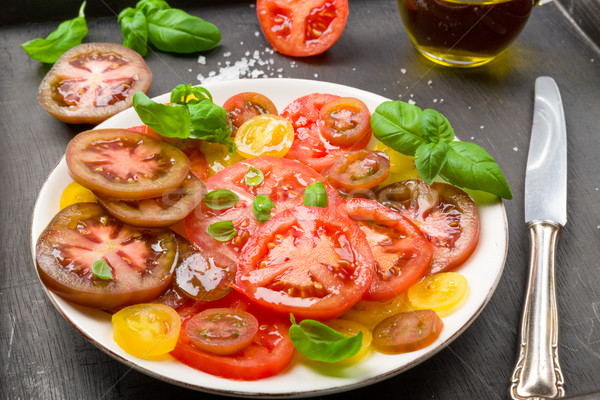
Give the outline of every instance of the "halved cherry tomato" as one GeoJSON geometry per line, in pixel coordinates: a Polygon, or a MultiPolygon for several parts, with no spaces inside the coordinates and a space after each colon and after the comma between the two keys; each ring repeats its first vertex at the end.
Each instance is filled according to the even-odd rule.
{"type": "Polygon", "coordinates": [[[358,198],[344,200],[339,210],[359,225],[361,231],[365,234],[375,261],[375,273],[371,287],[364,296],[365,300],[386,301],[404,292],[424,275],[427,271],[433,255],[433,246],[414,225],[408,219],[373,200],[358,198]]]}
{"type": "Polygon", "coordinates": [[[132,199],[137,200],[162,196],[165,190],[179,187],[188,174],[190,166],[189,159],[179,149],[146,135],[123,129],[99,129],[81,132],[71,140],[66,151],[66,160],[69,171],[74,180],[102,196],[120,199],[132,199]]]}
{"type": "Polygon", "coordinates": [[[294,139],[294,129],[290,122],[285,118],[269,114],[261,114],[245,121],[238,129],[234,139],[237,148],[237,152],[246,158],[252,158],[260,156],[271,156],[282,157],[286,155],[291,147],[294,139]]]}
{"type": "Polygon", "coordinates": [[[279,115],[277,109],[273,102],[267,97],[259,93],[251,92],[242,92],[230,97],[223,105],[227,113],[227,120],[232,124],[232,134],[235,135],[239,127],[250,118],[263,114],[279,115]]]}
{"type": "Polygon", "coordinates": [[[443,328],[443,323],[434,310],[424,310],[410,311],[397,314],[387,318],[377,325],[373,331],[373,345],[378,351],[388,354],[395,354],[409,352],[418,350],[428,346],[434,342],[439,336],[443,328]]]}
{"type": "Polygon", "coordinates": [[[133,304],[150,301],[165,291],[171,282],[171,276],[177,261],[177,242],[173,233],[168,230],[143,230],[122,224],[111,217],[97,203],[78,203],[67,207],[59,212],[40,235],[36,247],[36,257],[38,272],[43,283],[51,290],[68,301],[82,305],[106,309],[114,309],[133,304]],[[99,260],[104,260],[109,266],[113,275],[113,279],[103,279],[93,274],[93,264],[99,260]]]}
{"type": "Polygon", "coordinates": [[[71,182],[63,191],[60,198],[60,209],[62,209],[69,205],[82,202],[96,202],[96,197],[93,192],[76,182],[71,182]]]}
{"type": "Polygon", "coordinates": [[[201,150],[205,157],[208,168],[208,177],[209,177],[231,165],[243,160],[246,159],[236,152],[229,154],[229,151],[226,146],[218,143],[203,142],[200,147],[201,150]]]}
{"type": "Polygon", "coordinates": [[[206,192],[205,184],[201,180],[190,174],[179,188],[165,190],[161,197],[139,200],[120,200],[97,196],[98,203],[104,207],[113,217],[125,223],[137,226],[146,227],[166,227],[184,219],[200,202],[206,192]]]}
{"type": "Polygon", "coordinates": [[[467,293],[468,285],[466,278],[462,275],[455,272],[442,272],[425,277],[410,288],[407,292],[407,297],[413,309],[432,309],[437,312],[441,312],[449,310],[460,303],[467,293]]]}
{"type": "Polygon", "coordinates": [[[114,43],[84,43],[69,50],[60,57],[41,82],[38,92],[38,100],[47,112],[62,121],[72,123],[96,124],[121,111],[132,106],[133,96],[137,91],[148,92],[152,79],[152,73],[141,56],[133,50],[114,43]]]}
{"type": "Polygon", "coordinates": [[[405,294],[404,294],[383,302],[369,301],[363,300],[359,302],[346,312],[340,318],[358,322],[371,330],[380,322],[384,319],[392,315],[402,312],[408,311],[410,308],[405,294]]]}
{"type": "Polygon", "coordinates": [[[386,180],[389,174],[390,168],[390,164],[388,159],[384,154],[364,149],[347,153],[341,156],[332,167],[327,170],[327,178],[334,186],[350,194],[354,191],[360,191],[373,188],[386,180]]]}
{"type": "Polygon", "coordinates": [[[342,319],[338,318],[330,321],[325,322],[326,325],[348,337],[352,337],[357,335],[362,331],[363,336],[360,350],[353,356],[339,362],[342,364],[351,364],[360,361],[370,350],[370,346],[372,342],[372,334],[371,330],[359,322],[352,320],[342,319]]]}
{"type": "Polygon", "coordinates": [[[210,308],[195,315],[187,321],[185,329],[187,335],[193,345],[201,350],[220,355],[231,355],[237,353],[246,348],[253,342],[254,338],[258,331],[258,321],[253,315],[245,311],[228,308],[210,308]]]}
{"type": "Polygon", "coordinates": [[[287,314],[292,313],[298,318],[308,318],[322,320],[337,318],[360,300],[371,284],[373,277],[373,261],[367,241],[356,225],[346,218],[324,208],[301,206],[278,214],[259,228],[250,238],[239,257],[235,288],[260,305],[276,312],[287,314]]]}
{"type": "Polygon", "coordinates": [[[348,16],[348,0],[311,0],[305,1],[283,0],[258,0],[256,7],[259,21],[264,34],[275,50],[283,54],[291,56],[308,56],[320,54],[327,50],[336,42],[343,32],[348,16]]]}
{"type": "Polygon", "coordinates": [[[112,315],[113,335],[116,342],[124,351],[138,358],[149,358],[168,353],[174,349],[181,327],[181,319],[179,315],[173,308],[160,304],[136,304],[122,309],[112,315]]]}
{"type": "Polygon", "coordinates": [[[429,273],[431,274],[456,268],[469,258],[475,249],[479,239],[479,218],[476,204],[470,196],[460,189],[445,183],[435,182],[430,186],[419,180],[408,180],[388,185],[377,192],[378,200],[383,204],[396,210],[415,223],[436,248],[429,273]]]}
{"type": "Polygon", "coordinates": [[[324,122],[324,126],[322,130],[323,137],[333,144],[341,146],[347,146],[365,140],[365,137],[371,138],[370,112],[365,103],[358,99],[349,97],[343,97],[325,104],[321,109],[321,118],[324,122]]]}

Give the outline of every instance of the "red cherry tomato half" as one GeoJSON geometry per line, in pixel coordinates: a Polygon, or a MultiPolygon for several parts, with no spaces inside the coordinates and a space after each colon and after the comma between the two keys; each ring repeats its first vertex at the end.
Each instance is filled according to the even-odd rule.
{"type": "Polygon", "coordinates": [[[443,328],[443,322],[433,310],[427,309],[425,310],[410,311],[397,314],[387,318],[378,324],[373,331],[373,339],[372,344],[379,352],[390,354],[396,354],[409,352],[418,350],[428,346],[434,342],[440,335],[443,328]]]}
{"type": "Polygon", "coordinates": [[[308,0],[304,1],[284,0],[258,0],[256,6],[259,21],[264,34],[274,49],[283,54],[291,56],[310,56],[323,53],[337,41],[343,32],[348,16],[348,0],[308,0]]]}
{"type": "Polygon", "coordinates": [[[284,314],[293,313],[296,317],[323,320],[333,319],[341,315],[359,301],[370,286],[373,278],[373,259],[367,242],[357,225],[346,218],[324,208],[301,206],[278,214],[259,228],[247,243],[239,257],[235,288],[263,307],[284,314]]]}
{"type": "Polygon", "coordinates": [[[36,257],[38,272],[43,283],[51,290],[68,301],[82,305],[106,309],[114,309],[133,304],[147,302],[157,297],[168,288],[177,260],[177,240],[170,230],[143,230],[122,224],[111,217],[97,203],[77,203],[60,211],[41,234],[36,245],[36,257]],[[111,269],[113,279],[104,279],[93,274],[93,263],[103,259],[111,269]]]}
{"type": "Polygon", "coordinates": [[[148,92],[152,79],[152,73],[141,56],[133,50],[114,43],[84,43],[69,50],[60,57],[41,82],[38,92],[38,100],[47,112],[62,121],[72,123],[96,124],[121,111],[132,106],[133,96],[137,91],[148,92]]]}
{"type": "Polygon", "coordinates": [[[392,184],[378,191],[377,198],[383,204],[396,210],[415,223],[436,248],[429,273],[431,274],[456,268],[468,259],[477,246],[479,238],[479,217],[476,204],[470,196],[460,189],[449,184],[437,182],[429,186],[425,182],[417,180],[409,180],[392,184]]]}
{"type": "Polygon", "coordinates": [[[82,185],[102,196],[120,199],[135,200],[159,197],[163,195],[165,190],[178,188],[187,176],[190,168],[190,162],[183,152],[172,146],[147,135],[123,129],[99,129],[82,132],[70,141],[66,151],[66,159],[71,177],[82,185]]]}
{"type": "Polygon", "coordinates": [[[325,104],[321,109],[321,117],[324,122],[324,127],[322,130],[323,137],[333,144],[341,146],[347,146],[359,142],[364,141],[367,136],[370,141],[371,133],[370,118],[371,114],[365,103],[358,99],[348,97],[344,97],[325,104]]]}
{"type": "Polygon", "coordinates": [[[277,109],[273,102],[267,97],[261,94],[253,92],[242,92],[230,97],[223,105],[227,113],[227,120],[231,123],[233,136],[237,132],[238,128],[246,121],[258,115],[265,114],[278,115],[277,109]]]}
{"type": "Polygon", "coordinates": [[[428,271],[433,255],[433,247],[415,225],[411,223],[408,219],[373,200],[358,198],[343,200],[340,212],[347,214],[349,218],[356,222],[366,237],[375,261],[375,272],[372,284],[368,292],[364,296],[365,300],[387,301],[406,291],[428,271]]]}
{"type": "Polygon", "coordinates": [[[370,189],[385,181],[389,175],[390,169],[390,163],[385,154],[368,150],[360,150],[347,153],[340,157],[332,167],[327,170],[327,178],[334,186],[342,190],[346,193],[351,193],[356,190],[370,189]]]}

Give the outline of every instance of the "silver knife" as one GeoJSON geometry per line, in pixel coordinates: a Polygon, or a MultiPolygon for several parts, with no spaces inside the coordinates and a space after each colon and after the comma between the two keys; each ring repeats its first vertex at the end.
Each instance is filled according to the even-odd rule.
{"type": "Polygon", "coordinates": [[[555,81],[549,77],[538,77],[535,83],[535,97],[533,123],[529,149],[525,181],[525,220],[531,245],[528,282],[521,323],[519,355],[512,377],[510,393],[512,399],[534,399],[563,397],[565,393],[563,376],[559,362],[558,319],[555,285],[555,257],[557,244],[562,228],[567,223],[567,145],[564,113],[560,93],[555,81]]]}

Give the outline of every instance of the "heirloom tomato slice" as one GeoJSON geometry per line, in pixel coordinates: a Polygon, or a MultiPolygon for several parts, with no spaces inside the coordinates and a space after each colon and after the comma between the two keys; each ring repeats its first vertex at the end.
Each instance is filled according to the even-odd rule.
{"type": "Polygon", "coordinates": [[[371,284],[373,277],[373,259],[367,242],[357,225],[346,218],[324,208],[300,206],[278,214],[259,228],[250,238],[239,257],[235,288],[263,307],[286,315],[292,313],[298,318],[325,320],[337,318],[360,300],[371,284]]]}
{"type": "Polygon", "coordinates": [[[256,8],[261,27],[267,39],[276,51],[291,56],[309,56],[323,53],[337,41],[343,32],[348,16],[348,0],[308,0],[304,1],[290,0],[258,0],[256,8]]]}
{"type": "Polygon", "coordinates": [[[370,119],[371,115],[369,110],[365,103],[358,99],[349,97],[343,97],[327,103],[321,109],[321,118],[324,122],[324,126],[322,130],[323,137],[333,144],[341,146],[348,146],[371,137],[371,132],[370,119]]]}
{"type": "Polygon", "coordinates": [[[74,47],[63,54],[56,62],[41,82],[38,92],[38,100],[47,112],[62,121],[72,123],[97,124],[111,116],[132,106],[133,96],[137,91],[148,92],[152,79],[152,73],[141,56],[133,50],[114,43],[85,43],[74,47]]]}
{"type": "Polygon", "coordinates": [[[251,118],[242,124],[238,130],[234,139],[238,153],[246,158],[252,158],[262,156],[272,156],[281,157],[285,156],[291,147],[294,139],[294,129],[290,122],[285,118],[269,114],[263,114],[251,118]]]}
{"type": "Polygon", "coordinates": [[[410,311],[399,313],[385,319],[376,326],[373,331],[373,345],[378,351],[388,354],[396,354],[409,352],[418,350],[428,346],[434,342],[440,335],[443,328],[443,321],[432,309],[425,309],[424,310],[410,311]]]}
{"type": "Polygon", "coordinates": [[[232,129],[232,134],[235,135],[239,127],[245,122],[253,117],[264,114],[278,115],[277,109],[273,102],[267,97],[259,93],[251,92],[242,92],[230,97],[223,105],[227,113],[227,120],[231,123],[232,129]]]}
{"type": "Polygon", "coordinates": [[[416,224],[434,246],[435,250],[429,273],[431,274],[456,268],[464,262],[472,254],[476,247],[479,239],[479,217],[476,204],[470,196],[461,189],[446,183],[436,182],[429,186],[424,181],[416,180],[407,180],[386,186],[377,192],[377,198],[383,204],[396,210],[416,224]]]}
{"type": "Polygon", "coordinates": [[[373,281],[369,290],[364,296],[365,300],[384,301],[389,300],[404,292],[415,283],[428,271],[433,255],[433,246],[414,224],[401,215],[373,200],[358,198],[344,200],[340,211],[356,222],[366,237],[374,258],[375,271],[373,281]]]}
{"type": "Polygon", "coordinates": [[[333,185],[346,193],[350,194],[354,191],[362,191],[365,189],[371,189],[385,181],[389,175],[390,169],[390,163],[388,158],[382,153],[364,149],[346,153],[341,156],[335,164],[324,173],[333,185]]]}
{"type": "Polygon", "coordinates": [[[190,162],[184,153],[175,147],[146,135],[123,129],[99,129],[81,132],[71,140],[67,147],[66,156],[67,165],[73,179],[101,196],[120,199],[135,200],[159,197],[167,190],[179,187],[187,176],[190,169],[190,162]]]}
{"type": "Polygon", "coordinates": [[[178,247],[174,233],[169,230],[145,230],[122,224],[108,215],[102,207],[95,203],[78,203],[65,208],[58,213],[41,234],[36,244],[36,254],[37,268],[41,279],[47,288],[66,300],[81,305],[105,309],[114,309],[133,304],[151,301],[167,289],[171,281],[172,274],[177,262],[178,247]],[[112,279],[104,279],[93,273],[93,263],[101,260],[105,261],[111,269],[112,279]]]}

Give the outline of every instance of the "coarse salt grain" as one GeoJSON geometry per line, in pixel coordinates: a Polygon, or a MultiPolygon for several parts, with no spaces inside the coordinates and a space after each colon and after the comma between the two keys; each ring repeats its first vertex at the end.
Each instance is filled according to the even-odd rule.
{"type": "Polygon", "coordinates": [[[204,65],[206,64],[206,57],[201,55],[198,58],[198,63],[204,65]]]}

